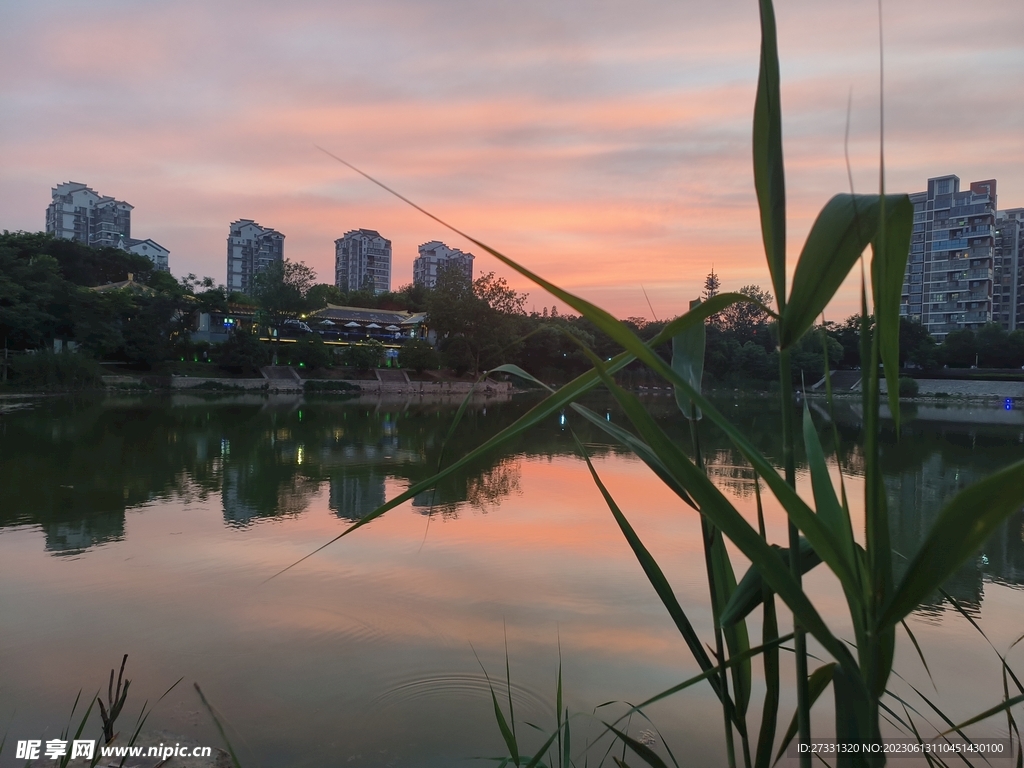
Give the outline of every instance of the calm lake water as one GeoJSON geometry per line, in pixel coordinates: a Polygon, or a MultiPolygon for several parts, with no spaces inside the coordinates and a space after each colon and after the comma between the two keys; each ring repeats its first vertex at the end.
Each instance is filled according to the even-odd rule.
{"type": "MultiPolygon", "coordinates": [[[[221,743],[191,684],[197,681],[225,722],[244,766],[429,766],[481,764],[473,757],[503,755],[483,668],[504,695],[506,639],[518,735],[535,749],[541,742],[526,722],[552,729],[560,645],[567,705],[572,712],[575,753],[601,730],[591,712],[604,701],[640,701],[700,671],[628,548],[575,450],[568,426],[578,429],[604,481],[661,564],[700,635],[712,642],[698,519],[639,462],[578,420],[554,418],[472,468],[268,581],[271,577],[339,534],[354,521],[513,421],[535,400],[482,400],[472,405],[441,455],[457,403],[246,396],[45,399],[0,415],[0,728],[9,737],[0,764],[14,766],[12,740],[58,736],[78,691],[105,690],[108,673],[126,652],[132,687],[120,729],[129,731],[144,700],[153,701],[181,676],[185,680],[156,706],[148,725],[216,745],[221,743]]],[[[887,431],[884,452],[895,549],[912,555],[946,497],[1024,454],[1024,415],[1019,409],[913,406],[899,443],[887,431]]],[[[895,669],[961,719],[997,703],[1002,694],[998,660],[974,628],[937,596],[908,620],[935,674],[936,695],[907,637],[900,635],[895,669]]],[[[1024,631],[1024,517],[1017,513],[947,585],[1003,651],[1024,631]]],[[[659,730],[683,765],[723,765],[720,709],[706,684],[650,708],[651,724],[633,718],[633,735],[659,730]]],[[[701,427],[711,475],[750,520],[755,518],[752,476],[706,420],[701,427]]],[[[781,461],[781,432],[773,400],[720,401],[776,465],[781,461]]],[[[862,477],[857,408],[843,403],[837,410],[841,461],[858,528],[862,527],[862,477]]],[[[851,637],[841,592],[821,567],[806,579],[825,619],[851,637]]],[[[648,401],[666,430],[690,444],[670,396],[648,401]]],[[[785,541],[785,520],[772,500],[765,500],[770,538],[785,541]]],[[[818,733],[829,732],[830,695],[816,707],[818,733]]],[[[1006,720],[995,719],[974,729],[978,735],[1000,735],[1006,720]]],[[[597,398],[590,405],[621,425],[621,414],[597,398]]],[[[782,720],[793,711],[792,690],[785,690],[782,720]]],[[[606,719],[625,707],[616,703],[597,712],[606,719]]],[[[833,433],[816,411],[827,448],[833,433]]],[[[801,469],[799,489],[809,496],[808,479],[801,469]]]]}

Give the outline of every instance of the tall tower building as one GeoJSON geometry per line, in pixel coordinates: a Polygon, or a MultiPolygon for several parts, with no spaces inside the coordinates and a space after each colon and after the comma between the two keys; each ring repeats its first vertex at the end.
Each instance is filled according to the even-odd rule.
{"type": "Polygon", "coordinates": [[[52,188],[52,203],[47,207],[45,232],[59,238],[71,239],[92,247],[116,247],[122,239],[129,240],[131,233],[131,212],[134,206],[107,196],[102,196],[84,184],[68,181],[52,188]]]}
{"type": "Polygon", "coordinates": [[[414,285],[432,288],[436,285],[437,277],[440,270],[454,268],[461,270],[465,275],[467,280],[471,282],[473,278],[473,268],[474,256],[457,249],[453,249],[438,241],[431,241],[418,247],[419,256],[413,262],[413,279],[414,285]]]}
{"type": "Polygon", "coordinates": [[[350,231],[335,241],[335,285],[340,289],[347,292],[365,289],[371,290],[375,294],[389,292],[391,288],[391,275],[392,243],[375,230],[359,229],[350,231]]]}
{"type": "Polygon", "coordinates": [[[901,315],[919,320],[940,343],[950,331],[967,328],[977,329],[993,320],[993,271],[995,254],[996,180],[973,181],[968,190],[961,191],[959,177],[952,175],[928,179],[927,191],[910,195],[915,210],[911,246],[901,299],[901,315]]]}
{"type": "Polygon", "coordinates": [[[1024,328],[1024,208],[1016,208],[998,212],[996,222],[993,304],[994,321],[999,323],[1008,331],[1024,328]]]}
{"type": "Polygon", "coordinates": [[[232,223],[227,241],[227,287],[229,291],[251,292],[253,277],[275,261],[283,261],[283,243],[285,236],[275,230],[263,227],[252,220],[242,219],[232,223]]]}

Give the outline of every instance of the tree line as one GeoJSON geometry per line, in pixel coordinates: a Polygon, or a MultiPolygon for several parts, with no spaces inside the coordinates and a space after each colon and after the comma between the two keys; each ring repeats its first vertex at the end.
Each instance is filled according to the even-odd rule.
{"type": "MultiPolygon", "coordinates": [[[[315,312],[329,304],[426,313],[436,343],[413,340],[401,351],[400,364],[419,370],[443,367],[464,375],[512,362],[548,382],[561,383],[591,367],[584,348],[607,360],[621,349],[588,320],[550,308],[526,312],[527,296],[490,272],[470,282],[459,270],[441,270],[434,288],[410,285],[377,296],[368,290],[344,292],[332,285],[317,283],[315,271],[301,262],[281,261],[255,276],[251,293],[231,293],[211,279],[189,275],[181,280],[156,270],[147,258],[114,248],[99,249],[38,233],[4,232],[0,237],[0,346],[15,350],[50,349],[55,339],[73,343],[95,360],[120,362],[146,369],[171,361],[215,358],[224,367],[239,370],[270,362],[274,350],[257,339],[290,319],[315,312]],[[252,311],[253,326],[215,348],[191,340],[197,312],[230,312],[242,306],[252,311]],[[132,274],[135,290],[95,291],[94,287],[125,280],[132,274]]],[[[738,289],[756,302],[732,305],[708,320],[705,374],[711,386],[768,386],[777,372],[777,343],[770,313],[771,295],[754,284],[738,289]]],[[[903,318],[900,331],[901,364],[925,368],[944,366],[1014,368],[1024,365],[1024,331],[1009,333],[992,324],[978,331],[953,331],[938,345],[921,324],[903,318]]],[[[822,375],[826,355],[832,369],[860,367],[859,342],[863,321],[853,315],[841,323],[825,322],[793,352],[794,378],[814,382],[822,375]]],[[[285,362],[318,367],[339,363],[365,369],[381,363],[383,348],[372,343],[347,349],[340,359],[315,335],[288,346],[285,362]]],[[[628,316],[623,322],[646,341],[654,337],[667,321],[628,316]]],[[[648,373],[637,363],[620,374],[629,383],[644,385],[648,373]]],[[[712,272],[704,282],[703,300],[719,292],[720,279],[712,272]]],[[[667,359],[671,352],[667,344],[658,351],[667,359]]]]}

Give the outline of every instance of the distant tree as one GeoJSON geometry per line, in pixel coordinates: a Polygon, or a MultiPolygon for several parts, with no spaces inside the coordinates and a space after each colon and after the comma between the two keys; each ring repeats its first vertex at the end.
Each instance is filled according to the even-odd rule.
{"type": "Polygon", "coordinates": [[[938,350],[938,357],[940,362],[951,367],[968,367],[975,364],[977,354],[977,342],[974,332],[968,328],[949,332],[938,350]]]}
{"type": "Polygon", "coordinates": [[[320,283],[311,287],[306,294],[306,298],[309,309],[313,311],[324,308],[329,304],[333,304],[337,306],[347,306],[347,294],[335,285],[320,283]]]}
{"type": "MultiPolygon", "coordinates": [[[[717,324],[729,331],[737,342],[742,345],[749,341],[757,342],[768,350],[774,348],[774,343],[768,322],[770,317],[766,309],[748,302],[732,304],[717,315],[717,324]]],[[[745,285],[738,292],[755,300],[765,307],[770,307],[773,301],[772,293],[762,290],[758,285],[745,285]]]]}
{"type": "Polygon", "coordinates": [[[937,359],[937,344],[924,325],[918,321],[903,317],[899,317],[899,354],[901,367],[905,367],[909,363],[922,368],[930,368],[935,366],[937,359]]]}
{"type": "Polygon", "coordinates": [[[720,292],[720,280],[712,267],[711,272],[706,276],[701,296],[702,301],[706,301],[715,296],[720,292]]]}
{"type": "Polygon", "coordinates": [[[258,306],[257,324],[276,331],[275,336],[279,339],[283,322],[310,309],[306,296],[316,282],[316,272],[302,262],[292,262],[286,259],[282,261],[273,262],[254,277],[252,294],[258,306]]]}
{"type": "Polygon", "coordinates": [[[1009,333],[998,324],[994,323],[988,323],[976,332],[975,336],[977,357],[979,366],[986,368],[1006,368],[1011,366],[1014,358],[1013,350],[1009,342],[1009,333]]]}

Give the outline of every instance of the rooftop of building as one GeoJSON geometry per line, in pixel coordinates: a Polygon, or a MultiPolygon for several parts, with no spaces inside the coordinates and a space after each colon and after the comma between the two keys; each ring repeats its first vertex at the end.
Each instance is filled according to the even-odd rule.
{"type": "Polygon", "coordinates": [[[342,322],[356,322],[362,324],[376,323],[381,326],[388,325],[410,325],[424,322],[427,313],[419,312],[415,313],[403,311],[341,306],[328,304],[327,307],[312,314],[311,316],[321,320],[330,320],[335,323],[342,322]]]}

